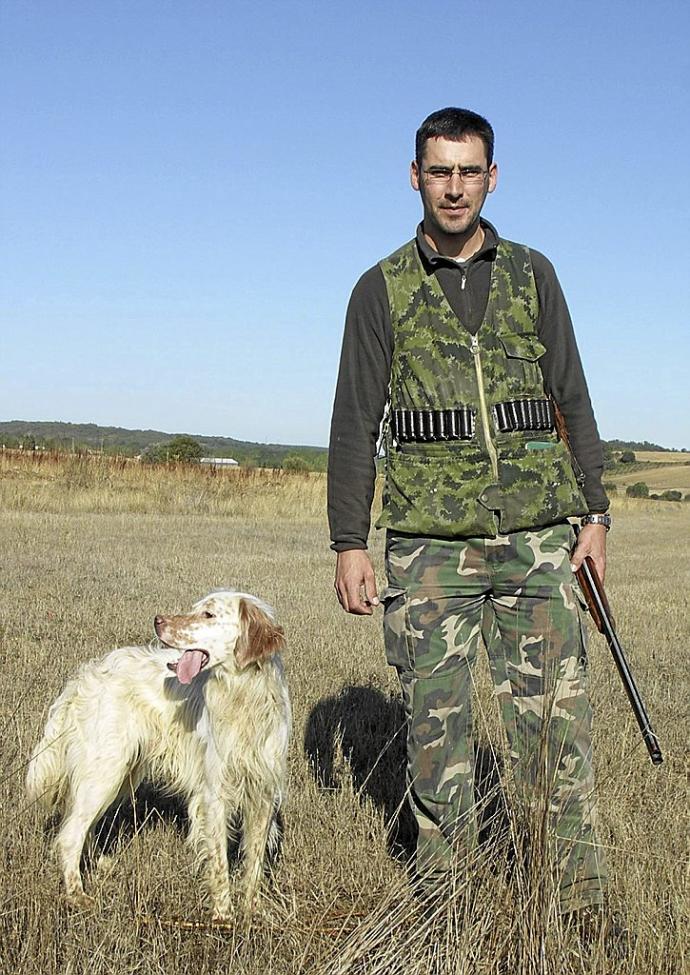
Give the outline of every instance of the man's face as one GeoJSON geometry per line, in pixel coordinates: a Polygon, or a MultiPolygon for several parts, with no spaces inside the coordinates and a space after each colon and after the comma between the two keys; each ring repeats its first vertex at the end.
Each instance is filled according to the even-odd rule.
{"type": "Polygon", "coordinates": [[[414,160],[411,165],[411,186],[420,192],[424,209],[425,230],[434,236],[435,231],[447,236],[464,235],[472,231],[477,224],[487,193],[494,191],[497,179],[497,168],[495,163],[488,167],[484,143],[477,136],[471,136],[461,141],[454,141],[443,138],[434,138],[426,141],[421,168],[414,160]],[[460,167],[482,171],[483,175],[477,179],[462,179],[459,172],[460,167]],[[453,174],[447,182],[433,180],[432,173],[453,170],[453,174]]]}

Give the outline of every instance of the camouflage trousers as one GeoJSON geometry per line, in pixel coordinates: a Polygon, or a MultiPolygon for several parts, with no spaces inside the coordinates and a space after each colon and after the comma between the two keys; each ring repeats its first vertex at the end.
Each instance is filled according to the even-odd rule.
{"type": "Polygon", "coordinates": [[[386,551],[388,587],[383,594],[386,658],[398,671],[408,723],[407,772],[410,801],[418,825],[417,870],[422,879],[441,878],[476,848],[475,755],[472,726],[473,666],[481,638],[487,647],[490,669],[508,742],[513,792],[524,808],[544,812],[547,858],[555,875],[562,912],[601,903],[606,880],[605,860],[596,839],[591,739],[591,712],[585,680],[586,651],[580,594],[568,561],[574,534],[566,523],[543,529],[485,538],[448,540],[388,533],[386,551]]]}

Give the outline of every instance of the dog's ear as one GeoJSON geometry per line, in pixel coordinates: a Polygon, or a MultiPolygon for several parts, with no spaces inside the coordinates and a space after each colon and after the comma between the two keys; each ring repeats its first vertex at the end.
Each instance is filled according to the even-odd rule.
{"type": "Polygon", "coordinates": [[[284,632],[282,627],[277,625],[253,602],[241,599],[240,606],[240,632],[235,649],[235,657],[239,667],[243,668],[249,665],[266,659],[284,648],[285,644],[284,632]]]}

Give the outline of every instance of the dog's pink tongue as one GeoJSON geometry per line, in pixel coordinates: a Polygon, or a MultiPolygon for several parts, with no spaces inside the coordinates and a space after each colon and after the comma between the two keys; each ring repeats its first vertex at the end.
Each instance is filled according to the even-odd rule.
{"type": "Polygon", "coordinates": [[[177,663],[176,674],[179,681],[183,684],[189,684],[197,676],[201,669],[205,655],[201,650],[192,649],[185,651],[183,655],[177,663]]]}

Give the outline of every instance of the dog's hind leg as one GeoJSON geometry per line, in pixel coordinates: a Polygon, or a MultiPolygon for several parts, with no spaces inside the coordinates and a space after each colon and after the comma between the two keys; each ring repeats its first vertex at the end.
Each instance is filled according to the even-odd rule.
{"type": "Polygon", "coordinates": [[[122,826],[122,821],[118,821],[122,807],[128,800],[131,804],[133,820],[132,827],[135,836],[139,826],[136,817],[136,792],[144,777],[143,769],[137,768],[128,772],[118,794],[110,805],[111,815],[106,814],[103,819],[99,816],[87,835],[83,858],[90,867],[104,874],[111,870],[115,861],[110,852],[115,844],[118,833],[122,826]]]}
{"type": "Polygon", "coordinates": [[[243,809],[244,891],[244,908],[247,913],[251,911],[256,899],[259,885],[263,875],[265,856],[275,814],[275,806],[274,797],[270,794],[264,794],[257,798],[246,802],[243,809]]]}
{"type": "Polygon", "coordinates": [[[275,862],[279,855],[283,837],[283,822],[281,810],[281,799],[278,794],[274,800],[274,814],[272,817],[269,829],[267,841],[267,853],[269,857],[270,863],[275,862]]]}
{"type": "Polygon", "coordinates": [[[62,869],[67,896],[69,900],[79,906],[89,906],[94,902],[84,892],[80,868],[82,854],[94,825],[121,793],[128,772],[129,762],[121,758],[117,763],[100,761],[86,770],[80,769],[81,775],[77,782],[73,779],[69,796],[67,810],[55,842],[62,869]]]}

